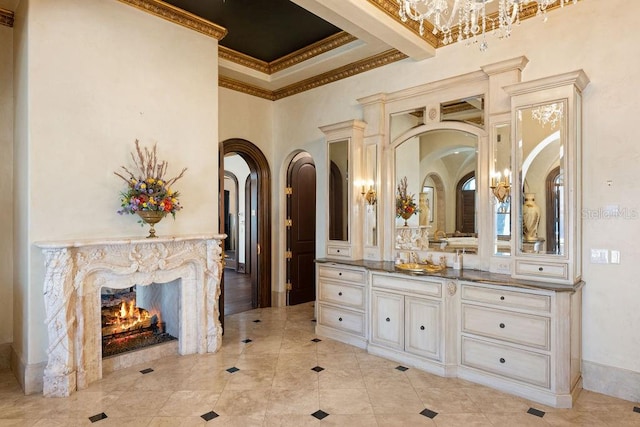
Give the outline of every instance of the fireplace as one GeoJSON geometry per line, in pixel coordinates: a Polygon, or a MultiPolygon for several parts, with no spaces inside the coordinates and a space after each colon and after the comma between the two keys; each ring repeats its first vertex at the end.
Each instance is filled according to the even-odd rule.
{"type": "Polygon", "coordinates": [[[178,353],[182,355],[217,351],[221,344],[222,329],[219,320],[218,298],[220,293],[220,277],[222,269],[221,242],[225,235],[129,240],[110,240],[83,242],[50,242],[38,244],[45,256],[45,273],[44,294],[49,345],[47,351],[48,361],[45,369],[43,392],[45,396],[67,396],[77,389],[82,389],[103,376],[102,342],[102,301],[103,287],[122,294],[135,286],[138,307],[151,304],[150,300],[161,300],[163,322],[168,323],[167,332],[177,338],[178,353]]]}
{"type": "Polygon", "coordinates": [[[179,309],[179,281],[165,284],[154,284],[144,287],[135,286],[125,289],[115,289],[104,286],[101,290],[101,315],[102,359],[128,352],[139,350],[178,339],[179,309]]]}

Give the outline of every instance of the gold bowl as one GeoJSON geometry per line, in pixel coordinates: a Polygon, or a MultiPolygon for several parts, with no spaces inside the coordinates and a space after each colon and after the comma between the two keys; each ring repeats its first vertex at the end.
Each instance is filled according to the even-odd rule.
{"type": "Polygon", "coordinates": [[[396,265],[397,269],[413,272],[424,272],[433,273],[442,271],[446,269],[446,265],[439,265],[427,263],[404,263],[396,265]]]}

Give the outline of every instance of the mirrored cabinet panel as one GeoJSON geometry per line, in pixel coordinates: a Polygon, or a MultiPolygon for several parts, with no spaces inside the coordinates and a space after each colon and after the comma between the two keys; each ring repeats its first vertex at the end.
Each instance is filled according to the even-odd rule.
{"type": "Polygon", "coordinates": [[[512,235],[516,237],[515,277],[543,279],[560,283],[574,283],[581,279],[581,113],[582,91],[589,81],[583,70],[510,86],[505,89],[512,95],[512,111],[515,163],[512,197],[513,229],[512,235]]]}
{"type": "Polygon", "coordinates": [[[490,204],[493,208],[494,218],[494,229],[493,254],[500,256],[508,256],[511,252],[511,202],[512,180],[513,176],[511,162],[511,127],[508,122],[494,125],[492,134],[493,144],[492,169],[490,175],[490,182],[491,196],[490,204]]]}
{"type": "Polygon", "coordinates": [[[349,215],[349,139],[344,140],[333,141],[328,144],[329,162],[328,168],[329,176],[328,198],[329,208],[328,228],[329,232],[329,240],[338,241],[348,241],[349,215]]]}

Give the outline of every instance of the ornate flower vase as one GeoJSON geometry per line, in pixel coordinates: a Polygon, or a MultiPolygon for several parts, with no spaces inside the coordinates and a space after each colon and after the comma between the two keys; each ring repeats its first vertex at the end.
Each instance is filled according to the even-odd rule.
{"type": "Polygon", "coordinates": [[[166,216],[166,212],[162,211],[135,211],[139,215],[143,222],[150,225],[150,230],[149,234],[146,238],[157,238],[154,227],[159,221],[166,216]]]}
{"type": "Polygon", "coordinates": [[[401,215],[401,216],[404,220],[404,226],[407,227],[408,227],[408,225],[407,220],[415,213],[411,212],[403,212],[401,215]]]}
{"type": "Polygon", "coordinates": [[[537,241],[538,237],[537,230],[540,219],[540,209],[535,200],[535,193],[525,193],[524,198],[524,202],[522,210],[523,232],[524,241],[527,242],[537,241]]]}

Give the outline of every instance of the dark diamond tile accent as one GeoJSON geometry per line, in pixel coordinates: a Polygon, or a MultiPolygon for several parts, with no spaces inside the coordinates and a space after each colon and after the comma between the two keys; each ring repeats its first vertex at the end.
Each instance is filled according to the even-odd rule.
{"type": "Polygon", "coordinates": [[[312,370],[316,372],[320,372],[324,370],[325,369],[319,366],[315,366],[315,367],[310,370],[312,370]]]}
{"type": "Polygon", "coordinates": [[[310,321],[315,322],[316,322],[316,319],[313,319],[310,321]]]}
{"type": "Polygon", "coordinates": [[[232,373],[234,373],[240,370],[240,369],[236,367],[232,367],[227,369],[227,372],[232,373]]]}
{"type": "Polygon", "coordinates": [[[103,412],[90,417],[89,416],[89,420],[93,423],[107,418],[107,415],[103,412]]]}
{"type": "Polygon", "coordinates": [[[545,412],[534,408],[528,408],[530,409],[526,412],[529,414],[542,418],[545,414],[545,412]]]}
{"type": "Polygon", "coordinates": [[[319,410],[311,414],[314,417],[320,420],[321,420],[329,416],[329,414],[321,410],[319,410]]]}
{"type": "Polygon", "coordinates": [[[202,415],[200,416],[207,422],[213,419],[218,417],[219,415],[213,411],[211,411],[202,415]]]}
{"type": "Polygon", "coordinates": [[[150,368],[148,368],[141,370],[140,373],[145,374],[147,374],[153,372],[154,370],[150,368]]]}
{"type": "Polygon", "coordinates": [[[257,319],[252,322],[256,323],[260,323],[262,321],[259,319],[257,319]]]}
{"type": "Polygon", "coordinates": [[[317,343],[322,341],[322,340],[318,338],[315,338],[310,341],[317,343]]]}
{"type": "Polygon", "coordinates": [[[249,343],[253,341],[250,339],[246,339],[241,342],[245,343],[249,343]]]}
{"type": "Polygon", "coordinates": [[[633,410],[634,412],[639,413],[640,413],[640,407],[634,407],[633,410]]]}
{"type": "Polygon", "coordinates": [[[405,367],[401,365],[400,365],[395,368],[396,369],[403,372],[407,371],[410,368],[405,367]]]}
{"type": "Polygon", "coordinates": [[[426,408],[424,410],[420,412],[420,414],[428,418],[432,419],[439,414],[426,408]]]}

